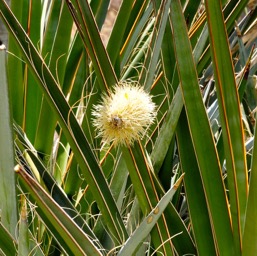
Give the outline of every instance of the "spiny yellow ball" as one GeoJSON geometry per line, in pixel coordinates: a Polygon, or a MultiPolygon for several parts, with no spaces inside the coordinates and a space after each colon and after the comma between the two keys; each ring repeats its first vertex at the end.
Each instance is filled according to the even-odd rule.
{"type": "Polygon", "coordinates": [[[98,135],[102,137],[102,141],[104,144],[113,142],[115,146],[119,144],[127,145],[132,145],[134,141],[145,135],[147,129],[154,121],[156,114],[156,107],[152,100],[151,96],[141,87],[135,84],[136,83],[122,82],[115,86],[113,91],[108,95],[103,95],[101,104],[94,105],[92,113],[93,117],[93,124],[96,128],[98,135]]]}

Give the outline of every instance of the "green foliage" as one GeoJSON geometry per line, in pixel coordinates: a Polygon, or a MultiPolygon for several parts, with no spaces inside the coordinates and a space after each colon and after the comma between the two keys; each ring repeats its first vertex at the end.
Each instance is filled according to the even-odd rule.
{"type": "MultiPolygon", "coordinates": [[[[256,52],[254,48],[256,37],[254,24],[257,12],[247,1],[190,1],[168,0],[122,1],[105,47],[101,39],[101,30],[108,14],[109,1],[62,0],[50,1],[28,1],[12,0],[9,8],[4,0],[0,0],[0,15],[10,33],[8,50],[0,50],[0,187],[0,254],[7,255],[227,255],[256,255],[257,227],[255,223],[257,208],[255,201],[257,183],[256,174],[256,142],[254,134],[256,127],[254,115],[256,107],[256,52]],[[93,125],[92,109],[99,103],[103,95],[110,95],[115,85],[122,82],[139,84],[150,95],[156,106],[155,122],[147,130],[146,134],[132,145],[103,144],[93,125]]],[[[118,129],[127,121],[118,116],[110,116],[110,122],[114,122],[114,129],[118,129]]]]}

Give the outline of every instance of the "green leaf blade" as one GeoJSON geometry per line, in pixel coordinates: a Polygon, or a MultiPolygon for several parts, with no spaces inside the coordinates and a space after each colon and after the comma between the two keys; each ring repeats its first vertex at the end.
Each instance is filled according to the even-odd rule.
{"type": "Polygon", "coordinates": [[[179,74],[184,100],[190,130],[199,167],[205,190],[205,193],[209,207],[209,212],[215,238],[217,242],[218,250],[223,253],[234,255],[233,237],[230,222],[229,211],[226,198],[225,190],[221,174],[221,171],[215,146],[206,113],[203,103],[199,87],[198,80],[190,43],[187,32],[186,24],[179,1],[172,1],[171,6],[171,18],[174,36],[174,42],[179,74]],[[197,118],[201,115],[201,119],[197,118]],[[217,202],[216,198],[220,198],[217,202]]]}
{"type": "Polygon", "coordinates": [[[248,191],[248,177],[246,165],[246,154],[244,145],[243,126],[242,127],[240,104],[231,56],[229,48],[227,36],[221,8],[218,2],[206,1],[207,20],[209,29],[210,42],[216,83],[217,92],[219,103],[219,111],[221,119],[223,140],[225,151],[228,179],[229,193],[231,206],[230,206],[236,247],[239,253],[242,247],[242,235],[245,219],[246,202],[248,191]]]}
{"type": "Polygon", "coordinates": [[[44,94],[52,110],[55,114],[71,147],[91,189],[94,195],[99,207],[103,214],[105,221],[115,239],[113,240],[118,244],[124,240],[128,235],[121,217],[102,171],[83,131],[67,102],[56,81],[36,49],[9,9],[4,1],[0,1],[0,13],[7,26],[16,38],[18,44],[22,51],[23,55],[37,79],[38,83],[44,94]]]}
{"type": "Polygon", "coordinates": [[[38,206],[37,210],[40,216],[47,225],[47,226],[56,238],[62,247],[69,253],[76,255],[102,255],[99,250],[92,242],[90,239],[74,222],[65,212],[62,208],[57,205],[53,200],[43,189],[38,183],[23,170],[20,167],[15,170],[21,179],[22,185],[26,191],[28,191],[38,206]]]}
{"type": "Polygon", "coordinates": [[[6,74],[6,63],[5,46],[1,44],[0,55],[0,118],[0,142],[1,140],[0,147],[0,202],[1,222],[14,238],[18,219],[17,218],[17,210],[16,187],[16,178],[13,172],[14,166],[14,152],[13,141],[12,126],[11,124],[12,120],[11,105],[8,88],[6,74]]]}
{"type": "Polygon", "coordinates": [[[141,223],[139,227],[136,230],[129,238],[125,243],[121,250],[119,251],[118,256],[125,256],[132,253],[135,253],[136,250],[147,236],[157,222],[163,212],[172,199],[172,198],[176,191],[182,181],[183,176],[181,176],[176,182],[165,194],[154,208],[148,215],[141,223]]]}
{"type": "Polygon", "coordinates": [[[244,256],[254,256],[257,250],[257,244],[255,239],[257,235],[257,226],[255,225],[254,225],[257,212],[257,204],[256,200],[257,192],[257,150],[256,127],[257,129],[256,124],[255,126],[255,130],[254,147],[252,155],[251,171],[249,187],[249,194],[247,202],[246,216],[245,227],[244,226],[242,254],[244,256]]]}

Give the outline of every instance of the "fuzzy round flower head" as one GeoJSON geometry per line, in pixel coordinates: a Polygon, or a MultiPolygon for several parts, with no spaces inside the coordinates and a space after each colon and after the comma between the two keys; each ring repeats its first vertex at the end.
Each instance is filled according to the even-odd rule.
{"type": "Polygon", "coordinates": [[[135,140],[137,140],[144,135],[147,129],[154,121],[156,115],[155,104],[153,103],[150,95],[144,91],[144,89],[133,83],[123,82],[115,86],[114,91],[109,94],[102,97],[102,103],[94,106],[92,113],[94,117],[93,124],[95,126],[99,136],[101,136],[104,144],[113,142],[115,146],[119,144],[128,145],[126,144],[132,145],[135,140]]]}

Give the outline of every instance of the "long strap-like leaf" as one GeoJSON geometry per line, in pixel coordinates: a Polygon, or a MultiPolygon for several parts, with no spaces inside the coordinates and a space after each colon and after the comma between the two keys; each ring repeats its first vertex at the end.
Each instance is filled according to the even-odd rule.
{"type": "Polygon", "coordinates": [[[56,81],[50,72],[48,68],[27,35],[13,15],[4,0],[0,0],[0,15],[15,38],[17,43],[20,48],[24,58],[37,79],[38,84],[43,91],[46,98],[63,130],[65,135],[73,150],[79,164],[83,172],[92,192],[105,219],[105,221],[114,237],[117,244],[121,242],[128,236],[123,222],[104,176],[93,152],[82,130],[69,106],[56,81]]]}
{"type": "Polygon", "coordinates": [[[242,245],[242,235],[245,218],[246,203],[248,191],[248,177],[246,165],[246,154],[244,145],[243,126],[242,126],[240,105],[235,78],[235,73],[233,67],[232,60],[229,48],[225,25],[221,8],[219,1],[206,1],[206,8],[210,42],[217,93],[219,105],[219,112],[221,121],[223,141],[225,152],[227,172],[231,214],[233,227],[234,239],[237,250],[240,252],[242,245]]]}
{"type": "Polygon", "coordinates": [[[212,227],[217,243],[218,250],[223,253],[229,255],[234,255],[233,237],[231,227],[229,211],[226,196],[225,189],[223,183],[220,166],[212,134],[209,123],[203,103],[201,93],[199,88],[198,79],[195,66],[190,43],[188,36],[186,22],[181,8],[180,1],[175,0],[171,2],[171,18],[174,36],[174,42],[177,62],[179,75],[183,94],[185,107],[196,156],[204,186],[212,227]],[[198,118],[200,115],[201,119],[198,118]]]}
{"type": "Polygon", "coordinates": [[[88,53],[91,58],[99,83],[101,90],[108,93],[108,88],[112,86],[117,83],[117,79],[112,66],[109,58],[100,37],[99,31],[96,25],[96,23],[89,5],[88,1],[80,0],[66,0],[67,4],[75,22],[83,42],[88,53]]]}

